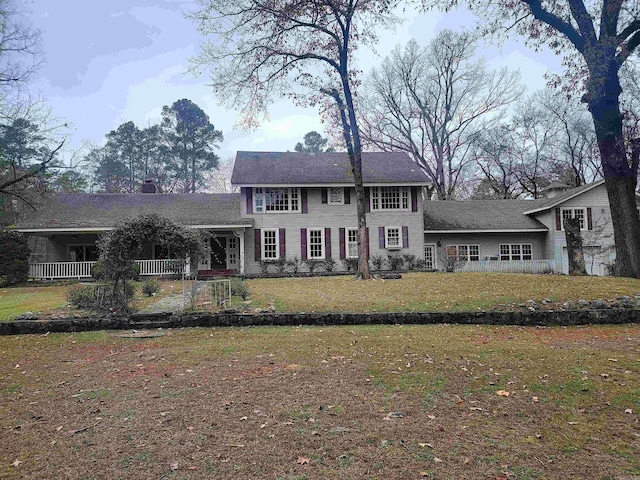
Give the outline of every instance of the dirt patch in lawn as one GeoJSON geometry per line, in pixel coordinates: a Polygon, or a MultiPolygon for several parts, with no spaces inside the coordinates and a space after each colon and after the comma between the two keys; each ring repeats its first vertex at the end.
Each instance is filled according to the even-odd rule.
{"type": "Polygon", "coordinates": [[[121,338],[121,331],[0,338],[0,478],[141,479],[292,479],[389,478],[558,479],[574,478],[613,479],[640,474],[640,373],[637,361],[640,354],[640,326],[553,328],[438,326],[396,326],[192,329],[163,331],[162,337],[121,338]]]}

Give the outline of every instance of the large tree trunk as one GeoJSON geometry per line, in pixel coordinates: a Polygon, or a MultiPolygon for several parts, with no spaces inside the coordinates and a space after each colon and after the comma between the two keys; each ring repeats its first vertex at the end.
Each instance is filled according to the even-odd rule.
{"type": "MultiPolygon", "coordinates": [[[[640,219],[637,208],[635,191],[637,183],[637,164],[627,158],[622,127],[623,118],[620,112],[619,97],[621,90],[617,69],[612,67],[605,73],[598,72],[601,77],[595,81],[595,88],[589,92],[589,106],[594,123],[610,206],[616,251],[615,276],[640,278],[640,219]]],[[[592,78],[596,72],[591,72],[592,78]]]]}
{"type": "Polygon", "coordinates": [[[572,218],[570,219],[565,219],[563,223],[565,231],[568,259],[568,271],[569,275],[587,275],[585,264],[583,246],[582,236],[580,232],[580,218],[572,218]]]}

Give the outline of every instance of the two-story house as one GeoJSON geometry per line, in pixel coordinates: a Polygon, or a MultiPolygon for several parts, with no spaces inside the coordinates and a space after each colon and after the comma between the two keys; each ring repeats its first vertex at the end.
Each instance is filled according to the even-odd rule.
{"type": "MultiPolygon", "coordinates": [[[[238,152],[232,177],[232,184],[241,188],[241,217],[252,221],[253,227],[245,231],[246,273],[260,272],[260,262],[283,259],[316,260],[358,258],[358,230],[354,183],[348,156],[343,153],[312,153],[238,152]]],[[[366,218],[369,235],[369,255],[411,254],[421,259],[423,239],[422,217],[423,213],[422,189],[430,184],[428,178],[405,153],[370,152],[362,154],[362,171],[365,190],[366,218]]],[[[338,269],[345,269],[344,262],[338,262],[338,269]]]]}

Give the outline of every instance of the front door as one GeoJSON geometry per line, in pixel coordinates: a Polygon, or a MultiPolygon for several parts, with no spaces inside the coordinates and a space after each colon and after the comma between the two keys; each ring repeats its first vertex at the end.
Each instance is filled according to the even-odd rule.
{"type": "Polygon", "coordinates": [[[237,244],[238,246],[238,241],[237,237],[233,236],[228,238],[228,242],[227,255],[228,262],[227,269],[232,270],[238,270],[238,251],[237,244]]]}
{"type": "Polygon", "coordinates": [[[227,269],[227,258],[226,254],[227,238],[225,237],[211,237],[211,260],[210,267],[212,270],[219,269],[227,269]]]}
{"type": "Polygon", "coordinates": [[[424,251],[425,269],[429,270],[433,270],[437,268],[436,261],[436,244],[424,244],[424,251]]]}

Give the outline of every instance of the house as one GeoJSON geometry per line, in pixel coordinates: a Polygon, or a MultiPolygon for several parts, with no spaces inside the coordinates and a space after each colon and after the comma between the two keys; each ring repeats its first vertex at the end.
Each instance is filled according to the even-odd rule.
{"type": "Polygon", "coordinates": [[[426,202],[424,208],[424,228],[425,260],[429,268],[444,268],[443,263],[453,258],[465,263],[463,269],[485,271],[491,267],[502,270],[510,267],[499,262],[511,262],[511,266],[526,262],[531,271],[552,271],[568,273],[568,257],[563,223],[565,218],[580,218],[587,273],[595,275],[606,275],[615,258],[613,234],[609,204],[604,180],[576,188],[553,184],[547,194],[547,198],[535,200],[493,200],[426,202]]]}
{"type": "MultiPolygon", "coordinates": [[[[349,260],[358,257],[356,200],[350,163],[345,153],[237,152],[231,183],[240,189],[240,194],[161,194],[150,184],[143,184],[141,194],[58,194],[41,210],[17,224],[16,229],[29,235],[43,246],[32,256],[31,278],[73,278],[90,276],[90,270],[97,257],[95,243],[100,233],[113,228],[122,219],[148,213],[158,213],[177,223],[202,231],[207,239],[207,252],[198,264],[188,265],[185,272],[197,271],[202,275],[221,273],[258,273],[269,265],[283,265],[286,261],[311,262],[334,262],[337,270],[345,269],[349,260]]],[[[613,232],[606,188],[602,181],[572,189],[564,185],[552,184],[543,200],[429,201],[424,198],[423,191],[431,182],[405,153],[363,152],[363,177],[370,258],[414,255],[424,261],[426,268],[489,271],[567,272],[568,266],[563,220],[570,217],[578,217],[581,223],[587,270],[590,274],[605,275],[614,258],[613,232]]],[[[160,245],[149,244],[138,263],[144,276],[169,273],[171,261],[160,245]]]]}
{"type": "MultiPolygon", "coordinates": [[[[41,210],[16,225],[18,230],[40,240],[43,246],[32,259],[31,278],[73,278],[90,276],[91,265],[98,259],[95,243],[100,233],[111,229],[122,219],[155,212],[185,226],[201,230],[207,236],[208,251],[197,265],[189,265],[188,270],[204,273],[228,272],[259,273],[263,264],[293,259],[322,262],[330,258],[338,262],[337,268],[345,268],[344,260],[357,257],[357,223],[355,193],[349,160],[345,153],[302,153],[238,152],[231,182],[240,188],[241,194],[160,194],[149,184],[142,186],[142,194],[58,194],[41,210]]],[[[365,188],[370,254],[422,255],[422,189],[430,184],[427,177],[405,153],[364,153],[363,158],[363,177],[365,188]]],[[[155,275],[168,272],[170,262],[160,245],[149,244],[143,258],[138,260],[142,274],[155,275]]]]}

